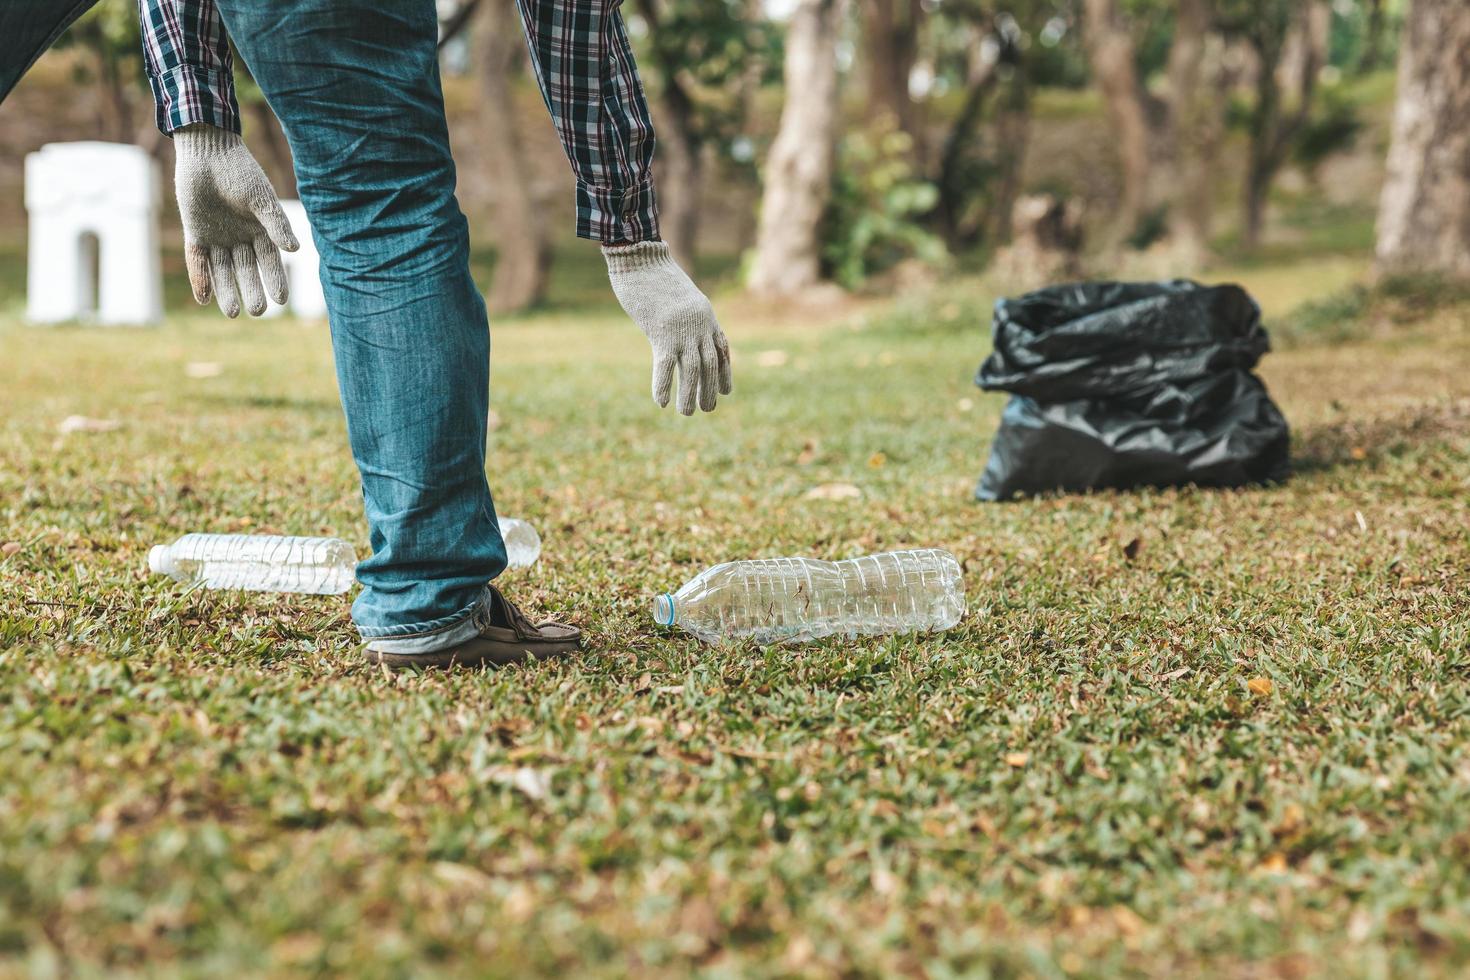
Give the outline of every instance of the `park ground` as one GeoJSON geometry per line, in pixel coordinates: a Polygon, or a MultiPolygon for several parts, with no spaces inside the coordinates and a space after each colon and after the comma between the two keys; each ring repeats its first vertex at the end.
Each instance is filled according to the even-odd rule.
{"type": "Polygon", "coordinates": [[[649,403],[647,346],[583,265],[588,300],[494,326],[490,474],[501,512],[536,523],[546,543],[541,562],[502,581],[528,609],[581,624],[592,642],[577,661],[489,672],[389,673],[358,658],[346,597],[292,597],[197,591],[146,574],[147,548],[192,530],[335,534],[367,547],[322,323],[229,321],[182,304],[161,329],[32,328],[22,325],[16,263],[0,264],[0,690],[0,975],[227,975],[338,972],[360,975],[1014,975],[1451,976],[1470,963],[1470,303],[1454,296],[1353,288],[1367,273],[1362,251],[1322,248],[1213,270],[1259,296],[1278,343],[1260,370],[1293,426],[1295,475],[1285,486],[1237,491],[1149,490],[982,505],[970,499],[1004,400],[971,386],[987,347],[991,284],[963,276],[907,297],[811,311],[719,302],[735,351],[736,391],[712,416],[682,419],[649,403]],[[652,625],[648,598],[718,561],[786,553],[837,558],[912,545],[950,548],[965,566],[970,616],[946,635],[711,649],[652,625]],[[92,419],[95,431],[59,431],[70,415],[92,419]]]}

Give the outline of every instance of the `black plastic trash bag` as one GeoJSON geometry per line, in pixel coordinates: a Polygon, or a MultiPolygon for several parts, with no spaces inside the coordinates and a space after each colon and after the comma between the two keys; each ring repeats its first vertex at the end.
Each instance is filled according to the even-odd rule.
{"type": "Polygon", "coordinates": [[[1178,485],[1235,486],[1284,480],[1289,474],[1288,424],[1251,370],[1270,345],[1256,303],[1237,285],[1206,287],[1188,280],[1153,283],[1086,283],[1052,287],[995,304],[992,351],[976,377],[980,388],[1012,392],[976,495],[982,501],[1053,491],[1178,485]]]}

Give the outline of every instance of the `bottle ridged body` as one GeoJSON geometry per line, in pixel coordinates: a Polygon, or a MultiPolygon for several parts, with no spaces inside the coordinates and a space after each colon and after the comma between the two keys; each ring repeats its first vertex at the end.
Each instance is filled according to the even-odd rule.
{"type": "Polygon", "coordinates": [[[347,591],[353,584],[356,558],[352,545],[336,539],[263,535],[193,534],[185,535],[169,547],[158,549],[150,557],[150,567],[181,581],[204,584],[207,588],[299,593],[336,594],[347,591]]]}
{"type": "Polygon", "coordinates": [[[727,563],[708,569],[671,596],[659,596],[655,614],[661,622],[677,624],[706,642],[749,638],[759,643],[795,642],[833,635],[875,635],[948,629],[958,623],[965,611],[962,572],[954,556],[937,548],[879,554],[835,563],[807,558],[781,558],[727,563]]]}

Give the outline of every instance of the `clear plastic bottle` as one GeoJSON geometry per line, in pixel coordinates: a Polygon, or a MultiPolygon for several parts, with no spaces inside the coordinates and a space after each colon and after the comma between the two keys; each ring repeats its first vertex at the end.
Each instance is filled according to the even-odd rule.
{"type": "Polygon", "coordinates": [[[966,611],[961,568],[954,555],[942,550],[928,549],[885,553],[837,562],[803,558],[783,558],[726,563],[708,569],[673,594],[661,594],[654,599],[654,618],[662,626],[679,626],[706,642],[747,638],[762,644],[808,640],[833,635],[874,635],[948,629],[958,623],[966,611]]]}
{"type": "Polygon", "coordinates": [[[499,518],[498,523],[506,549],[509,568],[522,568],[534,564],[539,557],[542,544],[539,535],[533,526],[522,520],[511,518],[499,518]]]}
{"type": "Polygon", "coordinates": [[[341,594],[353,586],[356,557],[351,545],[338,539],[258,535],[239,535],[194,533],[185,535],[171,545],[156,545],[149,553],[149,570],[188,583],[201,583],[209,588],[323,594],[341,594]]]}

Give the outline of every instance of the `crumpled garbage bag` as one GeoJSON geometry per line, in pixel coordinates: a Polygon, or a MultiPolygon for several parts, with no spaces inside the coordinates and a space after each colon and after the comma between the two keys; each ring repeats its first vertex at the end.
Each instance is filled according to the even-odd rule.
{"type": "Polygon", "coordinates": [[[1278,482],[1289,476],[1289,434],[1287,422],[1251,370],[1270,346],[1256,303],[1238,285],[1206,286],[1185,280],[1150,283],[1097,282],[1054,286],[995,304],[992,351],[975,379],[983,390],[1012,392],[976,493],[978,500],[999,500],[1044,492],[1190,484],[1219,487],[1278,482]]]}

